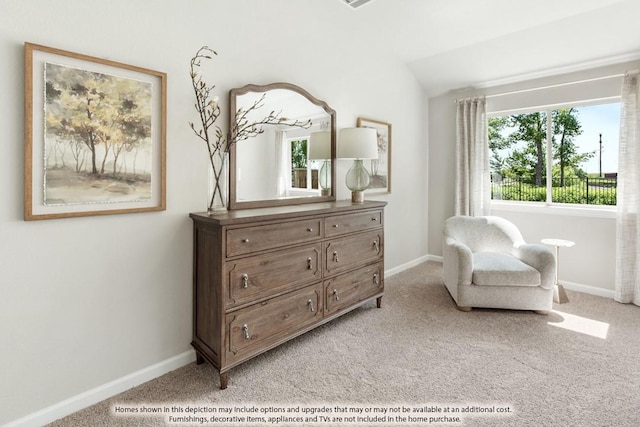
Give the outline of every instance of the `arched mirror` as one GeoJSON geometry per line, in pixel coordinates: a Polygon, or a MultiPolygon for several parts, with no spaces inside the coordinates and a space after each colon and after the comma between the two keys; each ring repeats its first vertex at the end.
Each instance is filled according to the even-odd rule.
{"type": "Polygon", "coordinates": [[[235,129],[241,119],[250,124],[264,122],[265,117],[278,118],[267,124],[259,124],[260,132],[248,138],[239,140],[230,147],[229,154],[230,179],[229,208],[234,209],[299,204],[335,200],[335,189],[336,122],[335,111],[324,102],[310,95],[306,90],[289,83],[274,83],[267,85],[249,85],[230,90],[230,129],[235,129]]]}

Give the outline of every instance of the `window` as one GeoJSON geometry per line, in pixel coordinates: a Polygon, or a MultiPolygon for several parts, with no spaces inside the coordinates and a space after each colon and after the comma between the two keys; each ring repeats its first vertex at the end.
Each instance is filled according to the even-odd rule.
{"type": "Polygon", "coordinates": [[[307,138],[290,139],[291,155],[291,189],[319,189],[318,182],[318,172],[321,165],[317,160],[308,160],[308,143],[307,138]]]}
{"type": "Polygon", "coordinates": [[[506,115],[494,115],[489,118],[488,125],[492,182],[492,200],[503,200],[590,205],[616,205],[617,152],[620,116],[620,102],[612,102],[598,105],[574,105],[561,108],[538,110],[506,115]]]}

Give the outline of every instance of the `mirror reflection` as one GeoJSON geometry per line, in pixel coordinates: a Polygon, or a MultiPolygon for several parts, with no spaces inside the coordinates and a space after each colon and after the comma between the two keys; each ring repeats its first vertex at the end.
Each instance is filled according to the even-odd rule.
{"type": "Polygon", "coordinates": [[[277,83],[263,86],[250,85],[230,91],[230,104],[233,120],[246,120],[250,123],[260,123],[264,117],[274,113],[279,117],[278,123],[261,125],[261,133],[233,144],[230,153],[230,209],[305,203],[336,199],[331,183],[336,180],[333,166],[335,155],[335,112],[325,103],[315,98],[303,89],[287,83],[277,83]],[[250,108],[258,103],[259,108],[250,108]]]}

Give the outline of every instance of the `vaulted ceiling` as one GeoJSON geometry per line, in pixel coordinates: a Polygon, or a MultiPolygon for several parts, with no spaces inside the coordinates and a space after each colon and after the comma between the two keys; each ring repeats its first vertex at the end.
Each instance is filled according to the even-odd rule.
{"type": "Polygon", "coordinates": [[[361,43],[377,46],[381,60],[395,56],[409,66],[429,96],[434,96],[450,90],[492,82],[515,81],[527,76],[541,76],[553,70],[571,70],[640,58],[640,0],[376,0],[372,0],[356,9],[344,4],[334,19],[340,28],[348,28],[350,35],[361,43]]]}

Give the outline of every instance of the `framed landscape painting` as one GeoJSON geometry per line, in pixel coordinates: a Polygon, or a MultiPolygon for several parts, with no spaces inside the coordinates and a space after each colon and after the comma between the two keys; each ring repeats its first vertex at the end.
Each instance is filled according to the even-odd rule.
{"type": "Polygon", "coordinates": [[[166,210],[166,74],[160,72],[93,57],[29,43],[25,43],[25,133],[24,220],[31,220],[166,210]]]}
{"type": "Polygon", "coordinates": [[[377,132],[378,159],[371,159],[367,169],[371,172],[371,181],[369,186],[366,191],[368,193],[391,193],[391,124],[389,123],[363,118],[357,118],[357,127],[375,128],[377,132]]]}

